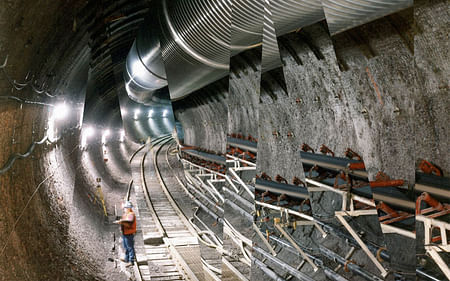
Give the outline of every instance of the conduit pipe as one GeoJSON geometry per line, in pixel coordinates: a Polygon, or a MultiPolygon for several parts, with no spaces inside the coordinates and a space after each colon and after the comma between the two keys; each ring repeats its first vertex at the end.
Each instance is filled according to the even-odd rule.
{"type": "Polygon", "coordinates": [[[31,155],[37,145],[39,145],[43,144],[47,141],[51,143],[55,143],[49,140],[48,135],[45,135],[40,141],[36,142],[32,142],[28,149],[24,154],[16,153],[11,155],[8,160],[5,164],[0,170],[0,175],[5,173],[10,169],[11,169],[15,161],[19,159],[23,159],[26,158],[31,155]]]}
{"type": "MultiPolygon", "coordinates": [[[[340,230],[310,216],[290,209],[287,209],[269,204],[263,202],[255,201],[255,204],[264,207],[280,211],[282,210],[287,212],[288,214],[297,216],[314,222],[321,227],[317,227],[324,235],[323,229],[327,229],[327,232],[332,234],[337,237],[342,238],[350,242],[354,246],[360,248],[359,244],[358,244],[354,238],[346,234],[340,230]]],[[[377,252],[382,259],[386,261],[390,261],[390,257],[387,251],[377,246],[370,244],[365,244],[373,254],[377,254],[377,252]]]]}
{"type": "Polygon", "coordinates": [[[314,281],[314,279],[299,271],[293,267],[287,264],[281,260],[273,256],[257,246],[254,246],[253,248],[255,252],[259,253],[267,259],[274,263],[281,268],[286,271],[293,276],[303,281],[314,281]]]}
{"type": "Polygon", "coordinates": [[[287,184],[280,183],[271,181],[268,181],[260,178],[256,178],[256,182],[255,187],[257,190],[266,191],[279,194],[284,194],[291,197],[302,199],[308,199],[309,197],[307,189],[304,187],[287,184]]]}
{"type": "Polygon", "coordinates": [[[232,197],[247,208],[251,210],[254,210],[254,204],[251,203],[238,194],[225,187],[223,187],[222,190],[223,191],[231,197],[232,197]]]}
{"type": "Polygon", "coordinates": [[[187,149],[182,151],[186,153],[187,154],[196,157],[203,160],[216,163],[220,165],[226,166],[226,158],[222,156],[217,155],[204,152],[191,149],[187,149]]]}
{"type": "Polygon", "coordinates": [[[239,177],[234,168],[229,168],[228,170],[238,182],[245,190],[250,196],[253,199],[255,199],[254,189],[253,191],[251,187],[250,187],[239,177]]]}
{"type": "Polygon", "coordinates": [[[53,106],[55,105],[51,104],[40,102],[25,100],[15,96],[0,96],[0,99],[5,99],[15,101],[20,103],[21,104],[26,104],[35,105],[44,106],[55,107],[53,106]]]}
{"type": "MultiPolygon", "coordinates": [[[[199,207],[196,207],[196,211],[194,213],[194,218],[198,220],[208,232],[212,234],[214,233],[208,226],[208,225],[201,220],[197,215],[197,213],[199,209],[199,207]]],[[[218,245],[222,245],[223,243],[223,241],[218,237],[215,234],[212,236],[215,241],[216,244],[218,245]]]]}
{"type": "Polygon", "coordinates": [[[218,204],[214,202],[202,193],[195,188],[195,187],[190,184],[187,185],[201,198],[206,201],[210,205],[215,207],[219,213],[223,214],[224,212],[223,208],[217,205],[218,204]]]}
{"type": "Polygon", "coordinates": [[[338,157],[334,157],[327,155],[318,154],[307,152],[300,151],[300,155],[303,165],[313,166],[317,165],[323,168],[331,170],[336,172],[341,171],[348,170],[350,174],[358,177],[367,180],[368,175],[365,170],[350,170],[349,169],[350,164],[354,164],[362,161],[345,158],[338,157]]]}
{"type": "Polygon", "coordinates": [[[194,182],[198,182],[196,183],[211,195],[211,196],[217,203],[218,205],[221,201],[223,204],[224,200],[220,200],[216,197],[215,192],[217,195],[217,192],[212,188],[208,185],[203,182],[200,178],[200,175],[203,176],[210,176],[206,174],[199,174],[198,174],[193,177],[188,173],[186,175],[187,178],[191,177],[191,181],[194,182]],[[193,180],[196,179],[195,181],[193,180]]]}
{"type": "MultiPolygon", "coordinates": [[[[346,279],[341,279],[339,278],[344,278],[338,274],[334,271],[327,267],[323,265],[323,261],[320,259],[308,253],[306,253],[307,256],[313,260],[314,260],[315,264],[316,264],[322,268],[327,276],[334,280],[344,280],[346,279]]],[[[298,254],[298,253],[291,244],[284,240],[276,236],[270,234],[269,239],[270,239],[276,242],[284,247],[290,252],[294,254],[298,254]]],[[[379,279],[373,279],[373,281],[379,281],[379,279]]],[[[304,250],[307,250],[304,248],[303,246],[304,250]]]]}
{"type": "Polygon", "coordinates": [[[343,266],[345,266],[351,271],[367,280],[372,281],[381,281],[384,279],[381,279],[377,276],[363,269],[358,265],[355,263],[348,263],[346,259],[337,254],[325,247],[321,245],[319,245],[319,249],[320,249],[322,255],[326,256],[329,259],[337,262],[343,266]]]}
{"type": "Polygon", "coordinates": [[[264,263],[257,259],[253,257],[252,256],[252,261],[270,278],[275,281],[283,281],[287,280],[281,277],[273,271],[267,267],[264,263]]]}
{"type": "Polygon", "coordinates": [[[248,221],[252,221],[253,220],[253,216],[245,210],[233,202],[229,200],[227,200],[226,199],[225,204],[227,204],[233,209],[239,212],[239,214],[245,217],[248,221]]]}
{"type": "Polygon", "coordinates": [[[428,279],[426,280],[435,281],[441,281],[441,279],[439,279],[425,272],[421,269],[417,268],[416,271],[417,275],[420,275],[422,277],[428,279]]]}
{"type": "Polygon", "coordinates": [[[246,140],[242,140],[242,139],[228,137],[227,140],[227,144],[234,147],[237,147],[243,150],[249,151],[255,153],[257,153],[257,143],[246,140]]]}
{"type": "MultiPolygon", "coordinates": [[[[316,220],[315,220],[322,228],[327,229],[329,234],[330,233],[337,237],[344,239],[350,243],[351,245],[356,247],[361,248],[354,238],[349,235],[345,233],[339,229],[327,224],[323,223],[322,221],[316,220]]],[[[373,254],[378,255],[379,255],[379,257],[385,261],[389,262],[390,260],[390,256],[386,250],[370,243],[366,243],[366,245],[373,254]]]]}
{"type": "Polygon", "coordinates": [[[194,203],[197,205],[204,211],[208,214],[216,221],[219,223],[223,223],[223,219],[216,214],[212,211],[206,206],[201,202],[198,199],[194,198],[194,203]]]}
{"type": "Polygon", "coordinates": [[[248,167],[243,167],[250,170],[251,168],[252,170],[256,169],[256,163],[251,162],[235,156],[228,154],[226,154],[226,157],[231,159],[232,160],[227,160],[228,163],[234,163],[238,162],[242,163],[246,165],[248,165],[248,167]]]}
{"type": "MultiPolygon", "coordinates": [[[[320,267],[328,278],[335,281],[348,281],[348,280],[331,269],[324,265],[322,260],[308,253],[305,254],[311,259],[315,261],[313,262],[320,267]]],[[[271,239],[282,245],[282,246],[287,248],[287,250],[294,254],[298,254],[298,252],[296,251],[292,245],[278,237],[271,235],[270,238],[271,239]]],[[[375,276],[377,278],[373,279],[367,279],[369,280],[376,281],[380,281],[382,280],[375,276]]]]}

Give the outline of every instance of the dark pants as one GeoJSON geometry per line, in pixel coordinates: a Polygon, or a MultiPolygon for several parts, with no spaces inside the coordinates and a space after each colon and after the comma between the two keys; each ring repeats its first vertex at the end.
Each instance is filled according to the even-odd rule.
{"type": "Polygon", "coordinates": [[[125,251],[125,261],[128,262],[134,262],[135,258],[134,241],[134,234],[129,234],[131,235],[123,235],[123,244],[125,251]]]}

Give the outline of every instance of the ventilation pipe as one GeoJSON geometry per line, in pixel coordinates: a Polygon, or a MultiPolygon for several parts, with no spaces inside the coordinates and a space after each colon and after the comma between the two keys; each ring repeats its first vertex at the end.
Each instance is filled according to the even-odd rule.
{"type": "MultiPolygon", "coordinates": [[[[263,28],[264,2],[269,3],[276,37],[326,19],[332,35],[411,6],[413,0],[363,0],[359,1],[341,0],[194,0],[185,1],[160,0],[153,9],[154,13],[146,19],[127,57],[125,75],[126,89],[131,99],[141,103],[149,103],[159,90],[169,85],[171,100],[178,100],[203,87],[227,75],[229,70],[229,57],[243,51],[261,45],[263,28]]],[[[276,44],[275,40],[269,44],[276,44]]]]}

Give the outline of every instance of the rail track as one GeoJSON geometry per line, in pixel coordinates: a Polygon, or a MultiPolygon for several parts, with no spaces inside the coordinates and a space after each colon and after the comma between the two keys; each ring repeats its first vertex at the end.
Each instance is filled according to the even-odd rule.
{"type": "MultiPolygon", "coordinates": [[[[252,246],[250,240],[244,236],[228,222],[224,212],[225,206],[232,207],[245,217],[251,217],[251,208],[245,211],[247,203],[251,204],[255,197],[260,197],[260,192],[268,190],[272,193],[286,195],[293,199],[303,200],[308,199],[308,191],[306,187],[292,186],[269,180],[260,179],[256,180],[256,186],[251,186],[243,182],[236,173],[253,169],[248,159],[240,159],[231,155],[224,157],[203,152],[190,148],[183,151],[184,155],[198,159],[202,162],[197,164],[181,158],[185,174],[179,177],[169,161],[169,152],[173,150],[175,143],[169,138],[162,138],[152,143],[151,150],[154,170],[147,169],[146,162],[147,152],[143,151],[136,154],[136,158],[141,160],[141,174],[143,185],[142,194],[135,193],[143,208],[143,213],[150,214],[148,221],[155,233],[147,233],[143,230],[146,263],[138,262],[139,270],[143,280],[201,280],[227,280],[227,274],[233,280],[248,280],[239,268],[242,264],[250,266],[249,259],[275,281],[292,276],[302,280],[310,280],[309,276],[303,275],[297,268],[291,268],[284,261],[273,258],[272,262],[277,263],[288,275],[280,276],[265,265],[263,261],[250,255],[248,251],[252,246]],[[184,192],[196,206],[195,212],[183,212],[177,204],[173,195],[184,203],[179,194],[184,192]],[[228,235],[233,242],[242,248],[239,255],[229,253],[224,239],[228,235]],[[200,256],[199,241],[209,247],[210,254],[219,254],[219,259],[205,259],[203,249],[200,256]],[[168,168],[169,176],[173,178],[169,188],[160,171],[161,166],[168,168]],[[216,222],[223,232],[212,231],[204,217],[216,222]],[[230,163],[238,160],[243,166],[231,168],[230,163]],[[186,248],[191,252],[193,246],[198,254],[185,255],[186,248]],[[234,173],[225,173],[223,166],[227,166],[225,170],[234,173]],[[201,219],[196,212],[204,214],[201,219]],[[175,178],[180,188],[176,189],[175,178]],[[165,162],[163,156],[161,152],[165,152],[165,162]],[[189,220],[185,214],[192,216],[189,220]]],[[[330,280],[347,280],[336,272],[343,266],[366,280],[381,280],[378,276],[355,265],[348,265],[347,257],[340,256],[326,248],[320,248],[320,257],[311,255],[309,251],[289,240],[289,234],[283,234],[286,240],[271,235],[266,237],[271,243],[267,244],[269,251],[259,248],[252,248],[261,257],[269,258],[276,245],[294,254],[301,254],[312,268],[320,268],[330,280]],[[323,257],[338,263],[338,267],[334,270],[324,265],[322,261],[323,257]]],[[[387,262],[390,258],[384,249],[360,239],[346,223],[345,219],[341,220],[350,235],[305,214],[288,208],[282,208],[286,214],[308,221],[322,232],[346,239],[352,245],[351,249],[360,248],[370,257],[378,255],[387,262]]],[[[373,209],[335,212],[343,218],[358,212],[364,215],[376,214],[373,201],[361,194],[352,194],[350,200],[345,191],[334,189],[331,182],[307,178],[308,190],[311,185],[317,189],[336,192],[349,200],[348,204],[353,204],[353,200],[361,202],[373,209]]],[[[280,210],[274,205],[255,201],[261,208],[280,210]]],[[[277,222],[274,226],[282,233],[288,222],[282,219],[281,223],[277,222]]],[[[382,265],[377,264],[382,276],[386,274],[382,265]]],[[[261,238],[261,229],[254,224],[255,233],[260,232],[261,238]]],[[[349,205],[343,206],[343,210],[347,210],[349,205]]],[[[405,231],[405,236],[411,235],[405,231]]],[[[418,269],[418,274],[423,276],[418,269]]]]}
{"type": "Polygon", "coordinates": [[[135,266],[135,280],[163,280],[167,281],[174,280],[204,280],[197,238],[194,230],[173,199],[161,175],[156,159],[164,145],[173,141],[168,135],[152,141],[151,145],[142,146],[130,160],[132,167],[134,180],[141,182],[141,187],[135,186],[136,210],[138,221],[138,232],[142,234],[142,241],[135,246],[137,262],[135,266]]]}

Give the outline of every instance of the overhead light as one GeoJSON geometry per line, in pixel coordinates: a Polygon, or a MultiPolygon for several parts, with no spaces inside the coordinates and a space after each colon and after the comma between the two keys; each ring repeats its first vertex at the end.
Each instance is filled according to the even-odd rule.
{"type": "Polygon", "coordinates": [[[79,124],[79,128],[81,128],[83,123],[84,107],[84,105],[80,107],[80,115],[79,124]]]}
{"type": "Polygon", "coordinates": [[[93,136],[95,132],[94,128],[89,126],[90,127],[86,127],[83,131],[83,134],[87,136],[88,137],[89,137],[93,136]]]}
{"type": "Polygon", "coordinates": [[[53,111],[53,117],[57,120],[61,120],[65,119],[68,115],[69,111],[69,107],[64,103],[60,103],[60,104],[55,105],[53,111]]]}
{"type": "Polygon", "coordinates": [[[163,112],[163,117],[167,117],[168,110],[166,108],[163,112]]]}
{"type": "Polygon", "coordinates": [[[81,147],[84,148],[87,146],[87,139],[92,136],[93,136],[95,132],[94,128],[90,127],[87,127],[82,130],[81,147]]]}
{"type": "Polygon", "coordinates": [[[102,135],[102,144],[106,144],[106,139],[110,134],[110,130],[108,129],[104,131],[102,135]]]}
{"type": "Polygon", "coordinates": [[[125,131],[123,130],[121,130],[120,138],[120,142],[123,142],[125,137],[125,131]]]}
{"type": "Polygon", "coordinates": [[[140,113],[140,110],[138,109],[137,108],[134,112],[134,119],[137,120],[140,113]]]}
{"type": "Polygon", "coordinates": [[[148,113],[148,118],[151,118],[153,114],[153,110],[151,108],[148,113]]]}

